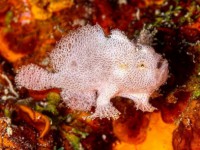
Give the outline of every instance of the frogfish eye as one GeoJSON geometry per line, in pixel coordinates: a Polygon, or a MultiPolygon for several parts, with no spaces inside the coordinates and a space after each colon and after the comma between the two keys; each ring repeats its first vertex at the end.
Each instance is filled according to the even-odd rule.
{"type": "Polygon", "coordinates": [[[143,69],[147,68],[147,64],[144,60],[140,60],[140,62],[139,60],[136,66],[138,69],[143,69]]]}
{"type": "Polygon", "coordinates": [[[138,65],[139,68],[144,68],[145,66],[145,64],[143,63],[141,63],[139,64],[138,65]]]}

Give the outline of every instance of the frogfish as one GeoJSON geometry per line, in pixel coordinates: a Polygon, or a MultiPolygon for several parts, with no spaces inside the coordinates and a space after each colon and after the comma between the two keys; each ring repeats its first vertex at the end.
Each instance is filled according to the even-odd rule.
{"type": "Polygon", "coordinates": [[[161,54],[156,53],[154,49],[144,40],[148,41],[145,35],[145,32],[141,32],[139,37],[135,41],[128,39],[126,35],[121,31],[117,29],[111,30],[110,35],[105,35],[101,27],[98,25],[88,25],[81,27],[76,30],[71,32],[65,36],[58,42],[53,50],[48,54],[53,71],[51,72],[35,64],[31,64],[23,66],[17,72],[15,79],[16,85],[19,87],[24,87],[31,90],[44,90],[53,88],[57,88],[61,89],[61,97],[68,107],[75,110],[90,111],[93,106],[95,109],[94,113],[89,116],[91,119],[100,118],[116,119],[120,116],[120,112],[116,109],[110,100],[115,97],[124,97],[133,100],[137,109],[150,112],[154,111],[156,108],[149,103],[149,99],[153,92],[166,82],[168,75],[168,64],[167,60],[163,58],[161,54]]]}

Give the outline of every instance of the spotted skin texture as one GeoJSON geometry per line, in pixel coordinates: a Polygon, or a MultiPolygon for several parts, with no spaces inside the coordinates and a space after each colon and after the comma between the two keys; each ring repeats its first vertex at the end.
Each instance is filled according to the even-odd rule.
{"type": "Polygon", "coordinates": [[[119,96],[128,98],[134,101],[137,109],[151,112],[156,109],[149,103],[149,98],[153,92],[159,88],[166,81],[168,74],[168,63],[160,54],[156,53],[152,47],[145,44],[145,35],[141,34],[135,42],[130,41],[124,34],[124,33],[118,30],[112,30],[110,36],[105,36],[103,31],[99,25],[89,26],[91,25],[86,25],[69,34],[61,39],[49,55],[54,72],[49,72],[42,68],[34,64],[30,64],[26,66],[22,66],[16,76],[15,81],[18,86],[33,90],[41,90],[53,88],[59,88],[62,90],[61,95],[62,98],[71,109],[86,111],[90,110],[92,106],[96,107],[95,112],[89,117],[93,119],[98,118],[118,119],[120,112],[111,104],[110,99],[119,96]]]}

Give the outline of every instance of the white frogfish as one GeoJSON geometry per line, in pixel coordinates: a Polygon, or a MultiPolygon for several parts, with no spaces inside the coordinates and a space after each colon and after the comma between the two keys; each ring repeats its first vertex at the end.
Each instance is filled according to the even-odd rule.
{"type": "Polygon", "coordinates": [[[113,105],[109,100],[117,96],[128,98],[134,101],[137,109],[151,112],[156,109],[149,103],[149,98],[154,91],[158,89],[161,85],[165,83],[168,76],[168,62],[150,46],[145,44],[146,39],[143,31],[136,42],[129,40],[121,30],[112,30],[109,36],[106,37],[102,29],[99,25],[87,25],[74,31],[63,37],[49,55],[52,67],[54,71],[50,72],[34,64],[25,65],[20,68],[15,78],[17,86],[33,90],[43,90],[53,88],[57,88],[61,89],[61,97],[71,109],[86,111],[90,111],[93,106],[96,108],[94,113],[88,117],[92,119],[99,118],[117,119],[119,117],[120,113],[113,105]]]}

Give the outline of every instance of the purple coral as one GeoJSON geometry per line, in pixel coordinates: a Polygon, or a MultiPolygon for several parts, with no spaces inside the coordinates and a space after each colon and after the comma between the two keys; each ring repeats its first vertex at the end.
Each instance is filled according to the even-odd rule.
{"type": "MultiPolygon", "coordinates": [[[[152,47],[145,45],[145,41],[141,41],[143,38],[136,43],[131,42],[120,30],[112,30],[109,37],[105,37],[104,33],[99,25],[92,26],[88,25],[77,30],[62,38],[58,43],[55,48],[49,55],[55,73],[49,72],[33,64],[21,68],[15,79],[17,85],[26,87],[26,88],[34,90],[41,90],[51,88],[53,87],[62,89],[61,95],[63,99],[70,108],[87,111],[91,109],[92,106],[96,106],[96,110],[89,118],[110,118],[117,119],[120,113],[112,104],[110,101],[111,98],[118,96],[126,97],[132,99],[135,103],[137,108],[143,111],[153,111],[155,108],[149,104],[148,100],[151,94],[161,85],[166,81],[168,74],[168,65],[167,61],[163,59],[161,55],[157,54],[152,47]]],[[[145,37],[143,34],[139,37],[145,37]]]]}

